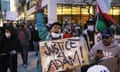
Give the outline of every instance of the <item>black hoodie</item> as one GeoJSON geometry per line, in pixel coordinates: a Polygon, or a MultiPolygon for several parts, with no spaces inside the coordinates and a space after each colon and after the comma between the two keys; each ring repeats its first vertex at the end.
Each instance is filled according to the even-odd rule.
{"type": "Polygon", "coordinates": [[[12,50],[16,50],[16,51],[20,50],[21,46],[21,44],[15,33],[14,29],[11,27],[5,27],[4,32],[4,34],[2,38],[1,37],[0,46],[0,54],[4,53],[9,54],[12,50]],[[11,33],[11,37],[10,38],[6,38],[5,34],[5,30],[8,29],[11,33]]]}

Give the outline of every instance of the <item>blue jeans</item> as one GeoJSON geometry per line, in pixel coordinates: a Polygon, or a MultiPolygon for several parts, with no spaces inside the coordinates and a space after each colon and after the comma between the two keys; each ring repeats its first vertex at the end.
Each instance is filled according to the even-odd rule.
{"type": "Polygon", "coordinates": [[[33,41],[33,45],[36,53],[37,56],[39,52],[39,42],[37,41],[33,41]]]}
{"type": "Polygon", "coordinates": [[[22,56],[23,64],[27,64],[28,58],[28,52],[29,46],[27,45],[25,46],[23,46],[21,54],[22,56]]]}

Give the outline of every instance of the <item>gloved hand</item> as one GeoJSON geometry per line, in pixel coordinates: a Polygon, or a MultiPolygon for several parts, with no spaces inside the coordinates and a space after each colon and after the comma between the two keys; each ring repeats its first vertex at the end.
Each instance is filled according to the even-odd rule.
{"type": "Polygon", "coordinates": [[[12,54],[16,54],[16,50],[13,50],[9,53],[12,54]]]}

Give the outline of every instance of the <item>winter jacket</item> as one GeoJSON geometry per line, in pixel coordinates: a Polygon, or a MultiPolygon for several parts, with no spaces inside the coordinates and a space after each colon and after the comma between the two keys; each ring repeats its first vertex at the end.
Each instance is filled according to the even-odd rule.
{"type": "MultiPolygon", "coordinates": [[[[48,30],[46,26],[44,25],[43,20],[43,14],[41,13],[37,13],[37,23],[38,33],[41,40],[41,41],[45,41],[48,35],[48,30]]],[[[37,68],[38,72],[42,72],[42,67],[41,60],[41,56],[39,52],[40,57],[39,55],[38,58],[39,56],[38,60],[39,60],[37,64],[37,68]]]]}
{"type": "Polygon", "coordinates": [[[49,32],[48,29],[43,22],[43,14],[41,13],[37,13],[37,25],[39,36],[41,40],[42,41],[49,40],[51,39],[47,39],[48,33],[49,32]]]}
{"type": "Polygon", "coordinates": [[[27,27],[26,29],[22,30],[24,29],[20,29],[18,33],[18,37],[22,45],[22,46],[26,46],[29,45],[29,41],[31,40],[31,34],[29,29],[27,27]]]}
{"type": "Polygon", "coordinates": [[[0,43],[0,54],[4,53],[8,54],[13,50],[17,51],[18,53],[19,49],[20,51],[21,45],[20,41],[16,38],[12,38],[8,39],[4,36],[1,40],[0,43]]]}

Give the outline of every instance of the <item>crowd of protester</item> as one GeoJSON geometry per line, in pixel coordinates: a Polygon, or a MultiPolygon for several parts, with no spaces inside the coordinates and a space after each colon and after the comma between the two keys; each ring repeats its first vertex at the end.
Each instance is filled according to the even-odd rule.
{"type": "MultiPolygon", "coordinates": [[[[77,26],[80,24],[76,24],[72,23],[70,24],[66,22],[64,23],[66,24],[60,24],[59,22],[55,22],[52,24],[45,25],[47,24],[45,22],[44,24],[43,15],[43,9],[41,7],[41,3],[43,2],[39,1],[38,2],[36,6],[36,12],[37,10],[36,19],[37,19],[36,22],[38,29],[39,39],[40,37],[41,41],[44,41],[53,40],[65,38],[75,37],[79,36],[77,37],[83,36],[83,37],[87,44],[89,51],[90,54],[88,55],[90,58],[90,64],[88,65],[84,65],[79,68],[81,68],[80,71],[75,71],[75,69],[71,69],[67,68],[67,70],[62,72],[87,72],[87,69],[93,65],[97,64],[99,61],[103,61],[104,59],[108,59],[112,57],[113,58],[117,58],[117,63],[116,68],[118,68],[118,69],[113,69],[109,72],[119,72],[119,69],[118,67],[120,67],[119,61],[120,59],[119,60],[120,54],[119,56],[120,49],[120,45],[119,47],[118,42],[114,41],[114,38],[115,30],[113,26],[112,29],[106,29],[109,28],[111,27],[106,27],[108,28],[101,30],[97,30],[97,32],[96,32],[94,20],[90,19],[89,18],[85,25],[83,29],[79,28],[81,26],[77,26]],[[95,39],[94,39],[95,34],[100,34],[98,35],[101,40],[98,39],[97,41],[99,42],[95,43],[95,39]],[[47,26],[51,25],[50,27],[47,26]],[[64,26],[61,26],[62,25],[64,26]]],[[[39,56],[38,65],[38,72],[42,72],[42,66],[41,59],[41,55],[39,56]]],[[[101,71],[99,72],[108,72],[110,71],[103,70],[101,71]]]]}
{"type": "MultiPolygon", "coordinates": [[[[88,20],[84,26],[81,26],[81,24],[70,23],[66,21],[64,24],[60,24],[59,22],[53,22],[55,23],[48,25],[50,26],[40,23],[42,25],[36,24],[27,24],[24,22],[16,26],[15,24],[11,22],[12,23],[7,23],[2,27],[0,27],[0,64],[0,71],[5,72],[7,71],[8,67],[10,68],[11,72],[17,72],[17,54],[20,53],[22,57],[23,63],[23,67],[27,68],[28,62],[28,53],[29,49],[33,47],[35,52],[35,56],[36,56],[40,57],[39,46],[39,42],[41,41],[50,40],[54,40],[67,38],[78,37],[82,37],[85,41],[87,45],[88,49],[90,53],[90,55],[91,61],[96,63],[98,61],[104,58],[105,55],[103,54],[104,48],[106,48],[105,51],[113,53],[111,56],[115,57],[119,57],[119,49],[118,42],[114,41],[114,34],[117,34],[116,30],[117,30],[116,28],[111,26],[111,27],[104,30],[100,32],[99,30],[95,30],[95,25],[93,20],[92,19],[88,19],[88,20]],[[97,37],[97,38],[94,37],[98,36],[97,37]],[[14,66],[13,64],[14,61],[14,66]],[[38,25],[40,26],[37,26],[38,25]]],[[[40,60],[38,62],[38,72],[42,70],[43,69],[39,69],[41,65],[40,60]]],[[[86,67],[88,68],[91,65],[87,65],[89,66],[82,67],[83,71],[87,70],[86,67]]],[[[110,57],[109,56],[105,56],[108,57],[110,57]]]]}
{"type": "Polygon", "coordinates": [[[7,72],[9,67],[10,72],[17,72],[17,58],[18,54],[21,54],[22,62],[24,63],[20,64],[25,68],[27,68],[28,64],[29,64],[28,61],[28,53],[30,50],[30,49],[32,45],[32,50],[35,51],[35,56],[38,56],[39,50],[38,43],[40,40],[38,36],[38,34],[37,30],[35,26],[31,29],[30,29],[29,25],[30,27],[30,25],[24,22],[20,23],[21,24],[16,24],[12,21],[9,21],[6,23],[2,25],[4,26],[0,27],[0,72],[7,72]]]}
{"type": "MultiPolygon", "coordinates": [[[[112,57],[113,58],[117,58],[118,65],[115,66],[120,67],[119,61],[120,53],[119,55],[120,49],[120,47],[118,43],[114,38],[115,33],[117,29],[114,27],[106,27],[105,29],[101,30],[99,30],[95,28],[95,24],[94,19],[88,19],[88,20],[84,26],[82,27],[81,28],[80,24],[70,23],[69,24],[66,20],[65,24],[60,24],[59,22],[55,22],[49,26],[50,25],[45,25],[43,22],[43,17],[42,12],[39,11],[37,14],[37,23],[39,36],[41,39],[41,41],[55,40],[59,39],[75,37],[81,37],[81,35],[84,40],[85,40],[89,51],[89,56],[88,54],[90,61],[89,59],[90,63],[89,65],[85,65],[84,67],[84,65],[81,67],[81,72],[87,72],[87,70],[89,67],[98,63],[105,59],[108,59],[112,57]],[[97,36],[99,37],[95,39],[96,36],[97,36]],[[50,27],[47,27],[48,26],[50,27]]],[[[42,72],[42,70],[41,57],[39,56],[38,69],[39,72],[42,72]]],[[[111,70],[110,68],[111,72],[119,72],[119,69],[113,69],[111,70]]],[[[71,72],[72,72],[72,70],[68,68],[68,71],[71,72]]],[[[80,72],[80,71],[76,71],[79,72],[80,72]]]]}

